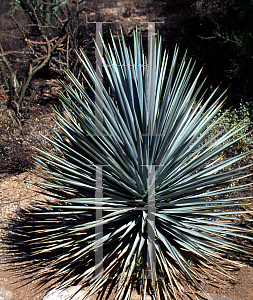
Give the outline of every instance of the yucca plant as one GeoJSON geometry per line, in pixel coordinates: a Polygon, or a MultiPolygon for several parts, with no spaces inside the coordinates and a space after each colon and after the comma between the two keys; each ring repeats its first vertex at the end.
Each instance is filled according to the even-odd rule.
{"type": "Polygon", "coordinates": [[[240,245],[236,240],[251,240],[250,230],[234,223],[249,220],[238,216],[239,212],[248,213],[239,208],[252,197],[237,197],[235,193],[249,186],[233,183],[250,175],[245,174],[247,167],[231,168],[233,164],[246,157],[248,152],[223,160],[221,153],[240,139],[232,139],[242,129],[238,127],[209,136],[221,117],[213,121],[224,103],[224,93],[219,94],[218,88],[205,98],[208,92],[202,90],[205,80],[198,83],[202,70],[193,78],[195,64],[184,55],[181,63],[177,64],[178,47],[175,48],[170,68],[167,67],[169,55],[162,51],[161,37],[156,37],[155,54],[147,58],[143,51],[141,32],[137,30],[134,34],[134,53],[126,45],[123,34],[117,47],[112,36],[112,46],[103,44],[105,55],[101,57],[108,84],[100,81],[84,52],[80,50],[80,59],[87,73],[83,75],[89,89],[80,83],[71,72],[66,71],[71,84],[62,83],[66,92],[61,95],[62,108],[55,109],[57,123],[61,131],[52,129],[54,136],[50,141],[55,150],[40,149],[40,156],[36,158],[37,163],[48,175],[40,186],[52,195],[52,202],[39,205],[25,213],[25,218],[14,223],[12,231],[23,235],[30,260],[30,272],[39,269],[31,279],[45,275],[46,280],[57,278],[60,287],[80,284],[84,291],[84,299],[101,289],[105,290],[109,283],[116,288],[115,299],[131,299],[133,288],[137,286],[143,299],[147,292],[151,293],[154,299],[181,299],[188,291],[193,293],[198,289],[203,290],[202,282],[208,282],[209,270],[213,271],[232,277],[228,271],[241,264],[228,259],[228,254],[234,252],[249,254],[250,247],[240,245]],[[102,208],[102,218],[97,219],[98,213],[102,208]],[[103,254],[98,261],[98,254],[103,254]]]}

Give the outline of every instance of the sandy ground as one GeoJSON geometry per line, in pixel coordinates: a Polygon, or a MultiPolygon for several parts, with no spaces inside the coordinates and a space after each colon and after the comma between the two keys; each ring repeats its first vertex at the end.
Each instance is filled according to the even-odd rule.
{"type": "MultiPolygon", "coordinates": [[[[17,175],[6,177],[0,184],[0,218],[2,226],[6,226],[9,218],[15,214],[19,208],[24,208],[30,205],[33,201],[46,200],[45,196],[42,196],[36,192],[36,187],[33,186],[24,182],[25,180],[37,182],[38,178],[33,174],[29,172],[25,172],[17,175]]],[[[239,283],[233,283],[229,282],[222,284],[218,284],[219,289],[211,286],[204,286],[208,293],[214,295],[214,299],[251,300],[253,299],[253,268],[248,266],[238,271],[232,273],[238,282],[239,283]]],[[[38,282],[34,281],[27,285],[22,286],[26,277],[22,274],[22,269],[20,270],[21,276],[18,278],[10,272],[8,265],[4,265],[5,254],[2,248],[0,258],[1,262],[0,275],[0,285],[12,292],[15,300],[41,300],[46,292],[40,292],[36,294],[36,287],[38,282]]],[[[132,299],[141,299],[136,292],[132,299]]],[[[93,296],[91,300],[96,299],[96,295],[93,296]]],[[[111,295],[108,299],[113,299],[113,295],[111,295]]],[[[1,229],[1,234],[3,234],[3,229],[1,229]]]]}

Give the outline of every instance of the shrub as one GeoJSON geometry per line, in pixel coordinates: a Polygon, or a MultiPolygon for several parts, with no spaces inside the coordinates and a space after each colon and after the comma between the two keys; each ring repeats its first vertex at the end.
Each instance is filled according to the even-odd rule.
{"type": "Polygon", "coordinates": [[[21,219],[14,220],[9,240],[14,241],[23,261],[23,254],[28,255],[27,261],[33,280],[45,275],[45,282],[56,277],[61,288],[80,283],[87,297],[112,282],[111,288],[118,284],[115,299],[130,299],[134,285],[138,280],[142,296],[149,290],[157,299],[172,299],[188,291],[192,285],[203,290],[201,284],[210,270],[230,277],[227,270],[241,265],[227,258],[230,252],[239,252],[247,256],[250,248],[235,241],[242,239],[252,239],[248,234],[250,230],[234,223],[248,221],[237,214],[245,212],[241,206],[246,204],[247,197],[233,196],[234,192],[246,189],[249,185],[233,184],[240,179],[250,176],[246,174],[247,166],[226,170],[246,156],[247,152],[222,161],[221,153],[241,138],[234,138],[242,128],[234,126],[225,133],[223,129],[213,135],[209,136],[222,117],[213,120],[218,114],[223,104],[223,93],[209,105],[217,93],[217,89],[203,101],[206,91],[202,91],[205,80],[198,83],[202,70],[193,79],[194,63],[184,57],[181,63],[177,65],[178,48],[176,46],[166,84],[165,75],[167,69],[168,53],[162,53],[161,38],[157,35],[155,55],[147,58],[143,52],[141,33],[137,30],[134,34],[134,52],[127,48],[122,34],[118,50],[113,38],[113,46],[104,46],[105,56],[101,57],[110,88],[111,94],[105,84],[100,82],[85,53],[81,50],[80,58],[92,83],[84,75],[89,91],[67,70],[71,84],[62,83],[67,93],[61,95],[62,109],[56,108],[56,121],[62,131],[53,130],[52,144],[56,151],[40,149],[40,156],[36,158],[37,164],[48,174],[41,186],[46,192],[51,192],[53,201],[47,204],[39,204],[25,213],[21,219]],[[97,256],[102,248],[102,257],[97,261],[97,256]],[[102,218],[96,219],[102,207],[102,218]],[[38,267],[41,272],[33,274],[38,267]]]}

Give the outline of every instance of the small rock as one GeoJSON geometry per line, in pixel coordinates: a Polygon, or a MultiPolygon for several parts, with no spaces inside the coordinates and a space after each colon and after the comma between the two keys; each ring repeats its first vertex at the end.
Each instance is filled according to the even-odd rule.
{"type": "MultiPolygon", "coordinates": [[[[82,287],[79,285],[75,286],[72,286],[68,288],[64,289],[56,289],[54,288],[49,290],[45,295],[42,300],[82,300],[84,296],[84,292],[83,290],[77,291],[82,287]],[[73,294],[77,293],[76,295],[73,294]],[[74,295],[74,297],[72,296],[74,295]]],[[[86,300],[90,300],[90,298],[86,298],[86,300]]],[[[1,297],[0,299],[1,300],[1,297]]]]}
{"type": "Polygon", "coordinates": [[[12,300],[14,299],[13,294],[12,292],[2,286],[0,286],[0,300],[12,300]]]}

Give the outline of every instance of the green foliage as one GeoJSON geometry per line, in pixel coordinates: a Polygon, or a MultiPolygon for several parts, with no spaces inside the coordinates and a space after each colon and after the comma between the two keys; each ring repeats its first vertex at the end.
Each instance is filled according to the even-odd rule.
{"type": "Polygon", "coordinates": [[[35,0],[18,0],[19,4],[26,12],[32,22],[32,23],[36,24],[40,26],[49,25],[51,25],[51,20],[54,16],[54,13],[58,13],[59,11],[59,7],[67,3],[67,0],[53,0],[49,1],[35,0]]]}
{"type": "Polygon", "coordinates": [[[226,133],[232,125],[234,127],[237,126],[243,126],[240,132],[239,131],[237,137],[241,137],[240,143],[243,148],[244,146],[244,149],[252,149],[253,147],[253,140],[251,136],[246,133],[250,132],[253,128],[252,120],[253,118],[253,104],[249,102],[245,102],[247,103],[240,103],[239,108],[235,108],[227,110],[228,111],[224,114],[223,112],[219,112],[215,118],[213,119],[216,120],[220,119],[219,120],[217,124],[213,129],[210,135],[214,135],[220,131],[224,129],[226,133]]]}
{"type": "MultiPolygon", "coordinates": [[[[40,186],[47,192],[52,192],[52,203],[38,205],[24,214],[25,218],[14,222],[11,231],[19,234],[17,240],[15,234],[11,235],[18,247],[28,248],[28,264],[32,270],[40,269],[39,273],[32,273],[31,280],[45,276],[45,282],[56,277],[62,288],[72,284],[81,284],[87,298],[101,288],[106,289],[109,283],[118,288],[114,299],[131,299],[133,284],[139,281],[141,294],[145,295],[148,285],[155,299],[172,299],[185,292],[184,284],[193,285],[200,289],[209,269],[228,276],[226,268],[241,265],[226,258],[230,252],[250,253],[249,247],[237,243],[235,239],[252,240],[248,234],[251,230],[235,225],[236,221],[252,221],[238,216],[247,197],[234,196],[234,192],[246,189],[249,185],[239,185],[238,180],[248,177],[247,167],[233,167],[248,154],[239,154],[221,161],[221,152],[238,142],[237,136],[242,128],[233,126],[226,132],[221,130],[213,136],[212,132],[222,119],[218,114],[223,104],[223,94],[217,97],[217,88],[202,104],[206,91],[202,90],[205,81],[199,82],[202,70],[193,78],[194,63],[186,58],[186,53],[178,67],[177,63],[178,47],[174,51],[167,81],[164,83],[169,54],[162,52],[161,38],[157,35],[155,56],[146,57],[143,52],[141,32],[136,31],[134,35],[134,52],[127,48],[122,34],[118,49],[113,38],[112,46],[104,46],[104,56],[100,56],[114,99],[110,95],[106,87],[98,78],[85,53],[81,50],[80,59],[86,71],[84,77],[89,88],[88,92],[71,72],[67,71],[70,84],[63,83],[66,93],[61,95],[62,109],[56,108],[55,117],[61,131],[53,130],[53,136],[50,142],[56,150],[38,149],[40,156],[36,158],[37,163],[47,174],[40,186]],[[103,164],[103,197],[98,197],[97,168],[103,164]],[[100,265],[95,261],[96,253],[103,244],[103,275],[99,276],[100,265]],[[96,220],[96,212],[103,207],[103,218],[96,220]],[[95,230],[103,226],[103,237],[95,230]]],[[[16,253],[12,259],[19,259],[16,253]]],[[[26,260],[21,256],[22,264],[26,260]]]]}
{"type": "Polygon", "coordinates": [[[20,7],[18,8],[22,7],[20,5],[20,0],[11,0],[10,3],[11,6],[20,7]]]}

